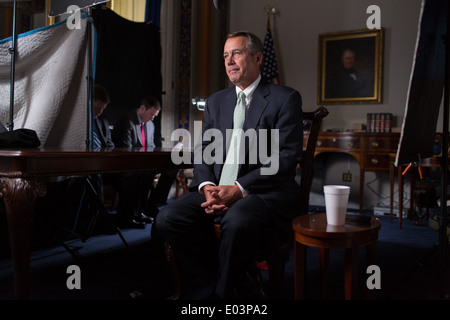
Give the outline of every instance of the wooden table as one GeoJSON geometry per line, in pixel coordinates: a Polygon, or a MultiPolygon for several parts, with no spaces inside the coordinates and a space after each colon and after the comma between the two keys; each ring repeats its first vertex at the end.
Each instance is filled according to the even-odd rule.
{"type": "Polygon", "coordinates": [[[96,151],[86,150],[64,150],[38,148],[34,149],[14,150],[12,149],[0,150],[0,197],[4,198],[11,248],[11,254],[14,267],[15,295],[17,299],[28,299],[29,293],[30,254],[32,230],[32,223],[36,201],[40,197],[44,196],[46,192],[46,184],[49,178],[57,176],[88,175],[100,173],[138,171],[145,170],[191,167],[190,163],[177,165],[172,162],[170,150],[144,151],[140,149],[113,149],[96,151]]]}
{"type": "MultiPolygon", "coordinates": [[[[363,212],[364,208],[363,202],[364,196],[365,172],[389,172],[390,159],[389,154],[397,151],[400,133],[348,132],[320,132],[318,138],[315,153],[315,155],[328,152],[337,153],[346,153],[354,157],[358,161],[360,173],[359,186],[359,196],[360,212],[363,212]]],[[[308,133],[305,131],[304,140],[304,146],[307,146],[308,133]]]]}
{"type": "Polygon", "coordinates": [[[366,223],[358,223],[347,220],[345,225],[341,226],[327,225],[326,213],[316,213],[305,215],[295,218],[292,225],[295,237],[294,248],[294,268],[295,290],[295,299],[304,299],[304,292],[306,261],[306,247],[317,247],[320,251],[320,265],[322,298],[326,299],[328,295],[329,248],[345,248],[345,300],[355,299],[357,290],[358,264],[358,250],[360,246],[367,246],[367,262],[369,266],[375,264],[376,256],[376,244],[378,236],[378,232],[381,226],[380,220],[374,217],[370,217],[370,222],[366,223]]]}

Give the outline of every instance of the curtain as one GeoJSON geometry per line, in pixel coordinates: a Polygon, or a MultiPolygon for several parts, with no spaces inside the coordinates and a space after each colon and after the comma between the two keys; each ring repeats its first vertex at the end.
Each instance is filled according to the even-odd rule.
{"type": "Polygon", "coordinates": [[[147,0],[146,6],[146,10],[145,21],[147,22],[151,21],[155,26],[160,27],[160,20],[161,4],[161,0],[147,0]]]}
{"type": "MultiPolygon", "coordinates": [[[[109,120],[111,124],[115,124],[123,115],[133,109],[139,107],[141,99],[147,96],[152,95],[161,101],[162,87],[161,62],[161,48],[159,28],[152,23],[145,23],[133,22],[123,18],[105,7],[97,7],[92,10],[92,15],[96,31],[97,50],[95,54],[96,60],[95,83],[103,85],[108,91],[112,102],[104,111],[104,116],[109,120]]],[[[155,129],[155,145],[161,148],[161,114],[154,119],[155,129]]],[[[164,112],[164,105],[161,112],[164,112]]]]}

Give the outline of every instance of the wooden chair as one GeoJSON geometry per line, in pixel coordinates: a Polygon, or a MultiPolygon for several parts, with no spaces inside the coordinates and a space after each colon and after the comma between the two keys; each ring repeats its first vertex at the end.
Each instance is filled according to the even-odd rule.
{"type": "MultiPolygon", "coordinates": [[[[308,214],[309,206],[309,197],[314,171],[313,163],[317,141],[322,119],[328,115],[328,110],[320,105],[317,109],[311,112],[303,112],[304,126],[304,131],[309,134],[302,158],[299,164],[301,170],[300,191],[301,202],[302,204],[298,211],[298,215],[308,214]]],[[[289,260],[290,254],[290,250],[292,243],[291,239],[286,239],[279,234],[275,234],[272,247],[266,259],[269,275],[269,296],[272,298],[277,297],[281,289],[284,276],[285,263],[289,260]]],[[[168,299],[173,300],[177,300],[181,293],[182,288],[180,275],[174,254],[170,245],[165,242],[165,250],[166,258],[171,268],[174,279],[174,294],[168,299]]],[[[219,224],[214,225],[217,238],[220,238],[221,229],[219,224]]]]}
{"type": "Polygon", "coordinates": [[[189,190],[188,189],[189,180],[192,180],[193,176],[193,170],[194,169],[191,168],[187,169],[180,169],[179,173],[176,179],[175,194],[175,199],[176,199],[181,195],[180,190],[181,187],[183,191],[182,195],[183,194],[185,193],[189,190]]]}

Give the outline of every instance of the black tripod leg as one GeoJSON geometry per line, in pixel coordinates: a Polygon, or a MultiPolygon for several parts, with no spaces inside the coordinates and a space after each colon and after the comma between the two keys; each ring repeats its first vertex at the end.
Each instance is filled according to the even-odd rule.
{"type": "Polygon", "coordinates": [[[121,232],[120,228],[118,227],[115,228],[119,236],[123,242],[126,248],[130,247],[129,246],[126,241],[121,232]]]}
{"type": "Polygon", "coordinates": [[[80,257],[77,251],[83,247],[77,247],[74,249],[70,248],[67,244],[63,242],[62,245],[71,255],[75,260],[78,260],[80,257]]]}
{"type": "MultiPolygon", "coordinates": [[[[97,213],[95,218],[94,219],[96,220],[98,215],[101,214],[105,217],[105,220],[107,220],[106,218],[108,214],[103,204],[103,202],[95,187],[93,185],[89,176],[85,178],[87,182],[90,187],[91,191],[94,193],[96,201],[97,213]]],[[[129,246],[122,234],[120,229],[117,227],[115,229],[124,244],[127,249],[129,246]]],[[[93,225],[92,224],[91,229],[93,229],[93,225]]]]}

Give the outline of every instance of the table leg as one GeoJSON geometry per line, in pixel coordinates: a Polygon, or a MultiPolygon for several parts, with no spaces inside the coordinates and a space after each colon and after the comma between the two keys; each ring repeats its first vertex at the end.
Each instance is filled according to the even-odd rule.
{"type": "Polygon", "coordinates": [[[351,300],[355,299],[357,295],[358,273],[358,245],[353,243],[352,247],[345,250],[345,300],[351,300]]]}
{"type": "Polygon", "coordinates": [[[402,167],[400,164],[397,168],[398,176],[398,187],[399,191],[398,196],[398,204],[399,210],[398,208],[399,220],[399,227],[401,230],[402,226],[402,222],[403,202],[403,182],[402,167]]]}
{"type": "Polygon", "coordinates": [[[38,180],[31,180],[19,178],[0,178],[0,197],[4,198],[11,249],[11,253],[14,270],[15,297],[18,299],[29,299],[30,262],[30,253],[32,233],[32,223],[36,200],[40,196],[44,196],[46,192],[46,184],[38,180]]]}
{"type": "Polygon", "coordinates": [[[329,249],[327,248],[319,248],[320,269],[321,285],[321,291],[322,299],[326,300],[328,298],[329,280],[329,249]]]}
{"type": "Polygon", "coordinates": [[[360,180],[359,193],[360,211],[361,215],[363,213],[363,209],[364,193],[364,185],[365,175],[365,171],[360,168],[360,180]]]}
{"type": "Polygon", "coordinates": [[[395,165],[392,161],[390,164],[389,170],[390,174],[390,222],[393,223],[393,191],[394,187],[395,171],[395,165]]]}
{"type": "Polygon", "coordinates": [[[304,291],[306,276],[305,278],[306,260],[306,246],[294,240],[294,272],[295,294],[295,300],[300,300],[304,299],[304,291]]]}
{"type": "Polygon", "coordinates": [[[415,202],[414,195],[416,183],[416,178],[414,173],[410,170],[409,172],[410,182],[410,206],[409,213],[411,218],[413,219],[415,214],[414,203],[415,202]]]}

